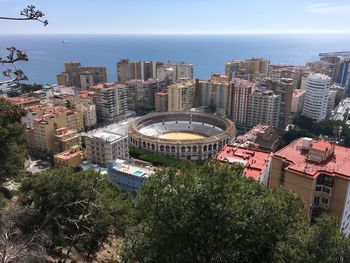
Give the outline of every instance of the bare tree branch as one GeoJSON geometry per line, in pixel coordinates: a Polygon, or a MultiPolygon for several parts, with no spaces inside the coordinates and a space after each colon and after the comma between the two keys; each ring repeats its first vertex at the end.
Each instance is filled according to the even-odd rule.
{"type": "Polygon", "coordinates": [[[23,9],[20,13],[21,16],[25,16],[23,17],[0,17],[0,19],[5,20],[35,20],[40,22],[44,24],[44,26],[48,25],[48,20],[44,20],[41,18],[45,16],[46,15],[39,10],[33,5],[28,5],[27,7],[23,9]]]}
{"type": "MultiPolygon", "coordinates": [[[[11,65],[12,69],[7,69],[3,72],[3,76],[8,80],[0,80],[0,85],[5,84],[15,83],[19,84],[20,81],[28,79],[24,72],[16,66],[16,62],[23,61],[28,61],[28,56],[23,52],[19,50],[14,47],[7,48],[9,54],[4,58],[0,58],[0,64],[7,64],[11,65]]],[[[38,10],[34,5],[29,5],[21,11],[20,14],[23,17],[1,17],[0,15],[0,20],[33,20],[41,22],[44,26],[48,25],[48,21],[41,19],[46,15],[42,11],[38,10]]]]}

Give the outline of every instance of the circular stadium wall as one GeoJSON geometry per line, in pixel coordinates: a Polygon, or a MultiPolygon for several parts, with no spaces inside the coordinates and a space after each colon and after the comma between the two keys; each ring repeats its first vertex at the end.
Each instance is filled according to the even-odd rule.
{"type": "Polygon", "coordinates": [[[235,137],[235,126],[233,122],[227,119],[220,118],[212,114],[189,112],[165,112],[163,113],[152,113],[139,118],[130,125],[128,133],[130,146],[138,147],[153,152],[157,152],[166,155],[181,159],[186,159],[196,161],[204,161],[210,159],[230,141],[235,137]]]}

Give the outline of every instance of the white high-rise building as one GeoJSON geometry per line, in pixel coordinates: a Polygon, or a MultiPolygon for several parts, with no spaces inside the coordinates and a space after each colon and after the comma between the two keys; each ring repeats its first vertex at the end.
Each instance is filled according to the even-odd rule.
{"type": "Polygon", "coordinates": [[[311,118],[316,121],[320,121],[326,118],[328,102],[329,90],[331,83],[331,79],[329,76],[322,74],[311,74],[306,78],[305,93],[305,97],[303,109],[303,115],[311,118]]]}
{"type": "Polygon", "coordinates": [[[175,82],[182,79],[186,79],[190,80],[193,79],[193,65],[191,64],[187,64],[183,62],[175,63],[177,62],[169,62],[167,63],[162,65],[158,65],[156,74],[158,79],[162,80],[166,78],[170,79],[174,82],[175,82]]]}

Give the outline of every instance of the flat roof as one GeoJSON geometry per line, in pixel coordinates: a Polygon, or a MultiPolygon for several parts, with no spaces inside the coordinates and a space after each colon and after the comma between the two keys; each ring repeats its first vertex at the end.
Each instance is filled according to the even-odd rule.
{"type": "Polygon", "coordinates": [[[227,145],[213,158],[223,163],[240,164],[244,166],[243,175],[247,177],[251,177],[255,179],[255,180],[259,180],[260,176],[264,172],[268,165],[271,153],[266,152],[258,150],[254,150],[242,147],[237,147],[233,145],[227,145]]]}
{"type": "Polygon", "coordinates": [[[72,150],[69,150],[62,152],[55,155],[54,157],[60,159],[64,160],[68,160],[72,158],[78,156],[76,155],[81,155],[81,152],[80,151],[74,152],[70,151],[72,150]]]}
{"type": "MultiPolygon", "coordinates": [[[[290,164],[286,169],[311,177],[317,177],[321,173],[326,173],[332,176],[340,176],[350,180],[350,148],[342,147],[344,146],[335,145],[334,151],[333,155],[324,161],[320,163],[313,162],[308,160],[308,151],[302,151],[303,139],[305,138],[299,138],[287,146],[276,152],[273,156],[282,159],[290,164]]],[[[332,143],[322,140],[318,141],[314,141],[310,149],[315,149],[325,151],[327,147],[330,147],[332,143]]]]}
{"type": "Polygon", "coordinates": [[[123,137],[122,135],[117,135],[119,134],[112,133],[105,131],[99,131],[94,133],[89,136],[91,138],[96,138],[111,142],[119,139],[123,137]]]}
{"type": "Polygon", "coordinates": [[[114,170],[123,172],[128,174],[134,176],[142,178],[147,178],[155,173],[155,168],[152,166],[145,166],[137,165],[126,160],[120,159],[116,159],[112,164],[112,169],[114,170]]]}

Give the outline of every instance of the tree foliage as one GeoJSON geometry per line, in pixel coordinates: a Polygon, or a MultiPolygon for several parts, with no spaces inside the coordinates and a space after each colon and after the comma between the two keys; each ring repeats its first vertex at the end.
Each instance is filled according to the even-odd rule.
{"type": "Polygon", "coordinates": [[[24,126],[20,123],[20,119],[24,112],[18,107],[11,104],[4,99],[0,98],[0,161],[0,181],[3,181],[7,178],[13,177],[19,175],[24,169],[25,158],[27,153],[25,140],[24,133],[24,126]]]}
{"type": "MultiPolygon", "coordinates": [[[[333,225],[328,226],[328,232],[323,231],[323,225],[316,224],[310,228],[302,213],[303,203],[295,194],[282,190],[272,191],[256,182],[243,177],[241,168],[222,165],[195,167],[180,170],[167,169],[154,176],[137,197],[132,222],[128,230],[123,249],[123,257],[126,262],[329,262],[327,261],[303,261],[303,257],[309,259],[320,259],[319,250],[323,250],[323,254],[327,254],[329,250],[335,250],[342,258],[349,250],[349,246],[345,239],[333,225]],[[318,243],[313,245],[313,239],[317,239],[318,243]],[[311,247],[304,247],[304,241],[311,247]],[[324,247],[326,241],[329,247],[324,247]],[[318,239],[323,235],[325,239],[318,239]]],[[[325,258],[333,257],[334,253],[325,258]]]]}
{"type": "Polygon", "coordinates": [[[145,150],[140,148],[134,147],[130,147],[129,150],[129,154],[134,158],[150,162],[154,165],[158,166],[173,167],[179,168],[186,167],[192,164],[190,161],[177,159],[172,157],[163,155],[159,153],[156,153],[145,150]]]}
{"type": "Polygon", "coordinates": [[[58,169],[44,172],[25,179],[22,185],[21,190],[24,200],[29,204],[33,202],[35,206],[40,212],[40,217],[38,221],[38,225],[43,225],[46,233],[52,238],[54,245],[62,245],[70,248],[74,247],[85,252],[89,255],[97,251],[110,234],[114,233],[120,235],[124,234],[128,211],[131,205],[131,201],[130,196],[121,192],[119,188],[111,184],[104,176],[93,171],[81,172],[74,173],[72,169],[58,169]]]}
{"type": "Polygon", "coordinates": [[[293,129],[284,133],[282,138],[284,142],[284,143],[282,146],[290,144],[290,143],[296,139],[303,137],[314,137],[316,136],[307,130],[305,129],[293,129]]]}
{"type": "Polygon", "coordinates": [[[302,115],[298,116],[293,120],[294,125],[295,124],[302,129],[309,130],[310,132],[314,124],[314,121],[310,118],[306,116],[302,115]]]}

